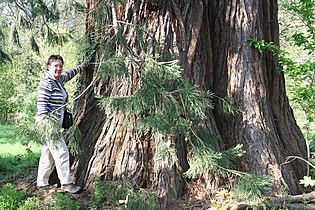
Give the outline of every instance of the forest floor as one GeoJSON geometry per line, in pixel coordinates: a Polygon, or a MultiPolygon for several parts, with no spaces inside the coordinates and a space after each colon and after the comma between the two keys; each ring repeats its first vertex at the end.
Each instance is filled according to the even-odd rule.
{"type": "MultiPolygon", "coordinates": [[[[21,174],[17,176],[5,179],[0,180],[0,186],[9,183],[15,185],[18,191],[22,191],[26,192],[26,197],[32,197],[34,196],[39,197],[40,203],[42,206],[46,206],[48,210],[56,194],[57,193],[68,194],[71,198],[73,200],[80,206],[80,210],[102,209],[109,210],[127,209],[123,205],[117,206],[118,201],[103,203],[101,208],[90,207],[91,202],[95,199],[90,190],[83,190],[77,194],[71,194],[62,192],[59,188],[54,189],[50,190],[40,190],[36,188],[36,184],[37,168],[33,167],[29,169],[27,174],[21,174]]],[[[186,195],[186,196],[171,203],[165,208],[160,209],[167,210],[203,210],[210,209],[210,200],[198,199],[196,195],[186,195]]],[[[66,210],[72,210],[71,208],[66,210]]]]}
{"type": "MultiPolygon", "coordinates": [[[[36,147],[32,148],[36,153],[26,153],[30,150],[19,144],[19,140],[14,133],[12,125],[0,125],[0,144],[1,148],[0,155],[0,174],[3,178],[0,178],[0,187],[9,183],[15,186],[18,191],[23,192],[25,198],[35,198],[39,200],[39,204],[45,207],[40,209],[59,209],[71,210],[75,209],[86,210],[96,210],[100,209],[105,210],[117,209],[121,210],[125,209],[134,210],[132,209],[140,210],[137,208],[125,208],[125,204],[119,204],[120,199],[125,199],[120,196],[112,196],[119,190],[103,190],[101,193],[108,197],[116,197],[110,201],[102,200],[101,205],[96,201],[96,193],[91,189],[84,189],[80,194],[71,194],[62,192],[59,188],[52,190],[40,190],[36,189],[37,164],[39,156],[36,147]],[[56,197],[67,201],[60,205],[64,207],[51,208],[56,201],[56,197]],[[63,206],[70,205],[67,207],[63,206]],[[10,153],[10,155],[5,154],[10,153]],[[24,170],[19,170],[21,168],[24,170]]],[[[230,209],[247,209],[250,205],[255,206],[251,202],[247,201],[249,204],[244,207],[235,207],[237,202],[232,193],[225,189],[221,189],[216,192],[214,197],[210,196],[208,192],[197,184],[191,181],[187,187],[189,190],[185,196],[170,203],[164,208],[159,208],[165,210],[210,210],[219,209],[223,210],[230,209]]],[[[307,204],[309,209],[315,209],[315,191],[309,194],[303,194],[299,196],[284,197],[285,200],[275,200],[275,206],[283,206],[282,203],[288,203],[288,198],[296,206],[304,208],[307,204]]],[[[153,208],[140,208],[143,210],[156,209],[152,203],[153,208]]],[[[0,210],[2,210],[1,205],[1,198],[2,194],[0,192],[0,210]]],[[[110,182],[104,181],[105,183],[110,185],[110,182]]],[[[28,209],[37,209],[39,208],[25,208],[28,209]]],[[[162,202],[160,199],[160,206],[162,202]]],[[[250,209],[256,209],[256,208],[248,208],[250,209]]]]}
{"type": "MultiPolygon", "coordinates": [[[[112,209],[125,209],[117,207],[117,201],[104,203],[102,204],[102,208],[93,207],[93,201],[95,201],[95,196],[90,189],[81,191],[83,192],[74,195],[67,193],[63,193],[58,189],[48,191],[44,191],[36,189],[37,164],[39,156],[40,147],[35,145],[31,147],[27,147],[21,144],[18,135],[16,135],[14,128],[14,124],[0,124],[0,144],[1,148],[0,153],[0,187],[9,183],[15,186],[19,192],[23,192],[26,198],[30,198],[32,197],[39,198],[40,204],[43,206],[48,206],[52,205],[55,194],[59,192],[70,197],[82,210],[103,209],[105,205],[107,210],[112,209]],[[28,155],[27,152],[30,148],[33,152],[28,155]],[[22,170],[18,170],[22,164],[23,165],[22,170]]],[[[192,186],[195,190],[195,195],[190,194],[169,204],[170,207],[166,208],[171,210],[202,209],[208,209],[211,200],[197,198],[199,193],[203,190],[192,186]]],[[[50,209],[49,207],[44,209],[50,209]]],[[[67,208],[69,210],[73,209],[67,208]]]]}
{"type": "MultiPolygon", "coordinates": [[[[229,203],[232,201],[229,196],[230,194],[226,191],[221,195],[221,199],[218,200],[218,195],[216,195],[216,201],[213,203],[213,198],[207,197],[204,190],[195,185],[193,186],[187,186],[192,190],[182,198],[168,204],[167,207],[160,207],[161,210],[224,210],[231,209],[229,210],[254,209],[283,209],[287,210],[292,209],[315,209],[314,198],[315,200],[315,192],[308,193],[295,196],[291,196],[284,198],[271,198],[270,202],[273,202],[272,206],[276,208],[268,208],[261,206],[251,205],[248,203],[229,203]]],[[[70,210],[76,209],[83,210],[133,210],[140,210],[136,208],[129,208],[123,204],[120,205],[118,200],[110,202],[105,200],[100,206],[95,205],[95,195],[89,190],[83,190],[78,194],[71,194],[62,192],[59,188],[52,190],[38,190],[36,187],[36,177],[37,167],[32,167],[28,172],[28,174],[20,175],[9,180],[0,180],[0,186],[5,183],[10,183],[15,185],[17,189],[22,190],[27,193],[26,197],[31,197],[35,196],[39,198],[41,206],[49,206],[44,210],[49,209],[56,197],[56,192],[64,195],[68,195],[68,198],[71,198],[71,202],[75,201],[75,208],[70,207],[56,208],[70,210]]],[[[141,208],[142,210],[150,210],[146,208],[141,208]]],[[[66,196],[60,199],[66,199],[66,196]]],[[[157,208],[149,208],[153,210],[157,208]]]]}

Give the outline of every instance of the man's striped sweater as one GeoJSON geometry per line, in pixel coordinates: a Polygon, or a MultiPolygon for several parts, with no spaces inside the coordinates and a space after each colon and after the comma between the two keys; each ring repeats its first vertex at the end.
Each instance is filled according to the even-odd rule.
{"type": "MultiPolygon", "coordinates": [[[[58,86],[57,81],[47,70],[44,75],[41,79],[38,85],[37,111],[36,117],[37,121],[42,119],[46,116],[50,115],[53,119],[61,124],[63,117],[63,109],[59,108],[64,105],[64,100],[65,102],[64,96],[60,87],[58,86]],[[57,111],[53,111],[57,109],[57,111]]],[[[58,81],[61,86],[65,91],[64,84],[72,79],[75,75],[79,73],[81,69],[79,65],[73,69],[67,71],[63,73],[58,81]]]]}

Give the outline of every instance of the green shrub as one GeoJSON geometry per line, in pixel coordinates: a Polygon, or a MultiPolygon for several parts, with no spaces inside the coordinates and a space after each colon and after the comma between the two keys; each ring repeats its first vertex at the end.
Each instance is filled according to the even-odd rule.
{"type": "Polygon", "coordinates": [[[114,202],[120,199],[125,199],[126,195],[127,195],[126,191],[130,188],[132,187],[128,186],[127,185],[127,184],[119,181],[113,182],[107,181],[109,182],[103,182],[102,180],[98,179],[96,179],[93,187],[92,190],[95,197],[95,200],[96,204],[99,204],[105,201],[112,202],[114,202]]]}
{"type": "Polygon", "coordinates": [[[0,178],[4,178],[15,174],[19,174],[25,172],[25,170],[37,164],[40,154],[36,152],[37,153],[35,153],[29,149],[25,149],[28,151],[24,154],[16,155],[11,155],[7,154],[5,155],[0,155],[0,178]]]}
{"type": "Polygon", "coordinates": [[[12,156],[4,155],[0,155],[0,179],[2,179],[8,175],[9,174],[10,174],[14,172],[14,168],[11,166],[14,164],[14,160],[13,160],[12,156]]]}
{"type": "Polygon", "coordinates": [[[120,181],[111,182],[109,181],[102,181],[97,178],[94,184],[92,193],[95,198],[95,202],[90,203],[94,207],[103,203],[107,203],[109,202],[116,206],[116,208],[120,209],[124,209],[127,207],[128,210],[155,210],[159,209],[158,205],[158,201],[157,197],[153,194],[149,192],[144,189],[134,190],[130,184],[126,182],[120,181]],[[119,201],[124,201],[126,204],[119,204],[119,201]]]}
{"type": "Polygon", "coordinates": [[[40,199],[41,198],[33,196],[35,197],[30,197],[25,200],[23,204],[24,205],[22,205],[17,209],[20,210],[35,210],[33,209],[39,210],[43,210],[47,209],[44,205],[40,203],[40,199]]]}
{"type": "Polygon", "coordinates": [[[27,148],[26,151],[27,151],[26,154],[22,155],[21,157],[21,161],[19,163],[18,168],[22,170],[26,168],[27,168],[37,165],[39,156],[40,156],[40,153],[38,152],[34,152],[31,150],[27,148]]]}
{"type": "Polygon", "coordinates": [[[157,210],[159,209],[157,197],[153,194],[141,188],[138,191],[130,192],[130,196],[129,196],[127,205],[129,210],[157,210]]]}
{"type": "Polygon", "coordinates": [[[80,205],[78,201],[73,200],[69,194],[56,193],[55,195],[54,193],[54,206],[51,208],[49,209],[56,210],[78,210],[80,209],[80,205]]]}
{"type": "Polygon", "coordinates": [[[234,193],[239,199],[246,200],[255,200],[262,197],[266,192],[270,192],[273,186],[272,182],[270,178],[271,177],[261,176],[256,176],[248,174],[247,174],[241,178],[235,187],[234,192],[234,193]]]}
{"type": "MultiPolygon", "coordinates": [[[[30,197],[25,200],[23,201],[25,202],[20,202],[20,206],[17,210],[34,210],[32,209],[40,210],[44,210],[48,209],[53,210],[79,210],[80,208],[80,203],[72,198],[70,194],[55,193],[54,195],[53,193],[52,201],[49,203],[46,202],[48,201],[44,199],[44,203],[41,202],[41,198],[37,196],[30,197]]],[[[8,208],[11,209],[17,209],[15,208],[8,208]]],[[[1,205],[0,208],[2,210],[1,205]]]]}
{"type": "Polygon", "coordinates": [[[7,210],[13,210],[18,208],[21,203],[24,196],[25,195],[21,192],[17,191],[16,187],[13,185],[9,183],[7,184],[6,184],[0,188],[0,209],[7,210]]]}

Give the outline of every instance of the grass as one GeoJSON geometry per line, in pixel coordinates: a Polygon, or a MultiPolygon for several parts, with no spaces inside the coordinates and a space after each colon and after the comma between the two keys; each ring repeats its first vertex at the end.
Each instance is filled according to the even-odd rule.
{"type": "Polygon", "coordinates": [[[68,194],[64,194],[56,192],[51,194],[47,193],[39,194],[32,196],[27,195],[25,192],[18,190],[15,186],[10,183],[0,186],[0,209],[14,210],[29,210],[33,209],[40,210],[64,210],[62,209],[71,210],[80,210],[80,204],[78,200],[74,199],[68,194]],[[49,196],[49,203],[42,201],[49,196]]]}
{"type": "Polygon", "coordinates": [[[29,150],[30,150],[36,153],[41,151],[40,150],[40,146],[39,145],[35,143],[31,143],[28,145],[23,145],[15,132],[13,124],[0,124],[0,156],[12,156],[23,155],[27,154],[29,150]]]}
{"type": "Polygon", "coordinates": [[[90,206],[94,206],[94,208],[99,209],[108,209],[106,208],[114,209],[143,210],[159,210],[158,199],[153,193],[141,188],[137,190],[133,189],[130,183],[123,181],[103,181],[97,178],[93,185],[92,194],[93,198],[90,202],[90,206]],[[104,206],[104,204],[111,204],[111,206],[104,206]]]}
{"type": "Polygon", "coordinates": [[[55,193],[52,196],[49,201],[45,201],[47,195],[39,193],[30,194],[22,189],[18,189],[16,185],[5,180],[11,180],[17,178],[21,175],[29,174],[29,170],[35,170],[34,166],[37,166],[40,153],[40,145],[33,143],[26,145],[22,144],[18,135],[15,131],[15,124],[0,124],[0,180],[3,180],[0,184],[0,209],[20,210],[41,209],[50,209],[54,210],[69,209],[80,209],[80,203],[67,194],[55,193]]]}
{"type": "Polygon", "coordinates": [[[17,174],[25,172],[28,168],[33,166],[37,164],[40,153],[40,146],[34,143],[30,143],[29,145],[23,145],[20,141],[19,137],[16,134],[14,128],[15,128],[13,124],[0,124],[0,179],[5,179],[3,178],[11,177],[17,174]]]}
{"type": "Polygon", "coordinates": [[[15,131],[15,124],[0,124],[0,180],[3,180],[0,183],[0,209],[24,210],[37,209],[48,209],[52,210],[71,209],[89,209],[122,209],[139,210],[143,209],[148,210],[154,210],[158,209],[158,200],[153,194],[142,189],[134,190],[129,183],[121,182],[104,182],[100,180],[96,181],[92,190],[88,190],[80,196],[74,196],[56,191],[52,192],[29,191],[30,188],[17,187],[27,183],[20,183],[20,175],[25,176],[25,174],[29,174],[30,170],[36,170],[35,167],[38,163],[40,151],[40,146],[35,144],[25,145],[22,144],[18,135],[15,131]],[[121,204],[118,202],[122,200],[127,203],[121,204]],[[126,206],[128,201],[128,207],[126,206]]]}

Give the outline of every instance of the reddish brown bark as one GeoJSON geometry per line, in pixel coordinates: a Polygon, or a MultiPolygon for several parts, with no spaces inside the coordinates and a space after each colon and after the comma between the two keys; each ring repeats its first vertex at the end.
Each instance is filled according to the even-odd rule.
{"type": "MultiPolygon", "coordinates": [[[[123,6],[119,5],[107,22],[95,29],[94,7],[97,1],[89,0],[88,5],[89,14],[87,24],[89,38],[97,38],[94,33],[103,34],[110,25],[124,24],[123,34],[130,48],[139,56],[144,53],[139,47],[139,41],[134,36],[134,28],[129,24],[138,24],[151,32],[144,37],[150,40],[153,36],[159,43],[159,50],[149,47],[147,53],[157,53],[163,56],[173,53],[177,54],[186,76],[191,82],[222,97],[232,97],[239,112],[236,116],[221,115],[221,105],[217,102],[214,110],[210,111],[204,125],[219,137],[219,148],[226,149],[242,143],[247,154],[238,162],[238,168],[259,175],[270,175],[280,187],[280,165],[288,155],[297,155],[306,158],[306,149],[301,132],[295,122],[285,92],[284,78],[282,73],[276,72],[277,61],[271,54],[265,53],[261,55],[247,44],[247,39],[254,37],[278,43],[277,2],[270,0],[262,2],[225,1],[217,0],[210,1],[202,0],[192,1],[130,0],[123,6]]],[[[126,116],[113,114],[107,115],[99,108],[96,96],[131,95],[139,86],[139,67],[129,63],[129,72],[132,78],[121,80],[110,76],[107,80],[96,80],[93,87],[79,103],[76,119],[83,135],[82,154],[75,162],[76,175],[79,183],[88,186],[95,176],[106,180],[125,179],[129,180],[137,187],[154,188],[167,205],[167,199],[178,198],[185,193],[186,186],[182,173],[188,169],[187,147],[185,139],[167,139],[168,143],[177,149],[177,161],[171,163],[154,158],[156,139],[138,132],[134,129],[123,127],[126,116]]],[[[291,191],[296,192],[301,191],[297,180],[304,175],[306,168],[300,161],[283,167],[282,174],[291,191]]],[[[103,52],[101,52],[102,46],[110,37],[98,36],[99,40],[93,60],[99,61],[103,52]]],[[[83,76],[84,88],[96,77],[98,69],[97,65],[83,76]]],[[[137,123],[134,118],[129,119],[133,124],[137,123]]],[[[123,47],[118,46],[117,50],[124,51],[123,47]]],[[[117,30],[113,30],[113,37],[117,30]]]]}
{"type": "MultiPolygon", "coordinates": [[[[302,134],[295,122],[285,92],[284,75],[276,70],[277,64],[276,58],[270,53],[265,52],[261,55],[247,44],[248,38],[256,38],[279,43],[277,15],[277,5],[276,1],[259,2],[259,1],[249,3],[234,1],[230,2],[218,1],[212,5],[212,13],[214,18],[211,24],[212,28],[216,29],[212,37],[213,43],[214,65],[217,69],[214,74],[214,82],[213,91],[221,97],[228,95],[234,99],[236,105],[240,110],[240,114],[234,117],[225,117],[215,111],[216,123],[224,141],[228,147],[240,143],[245,146],[246,154],[242,159],[240,166],[243,170],[250,171],[258,175],[268,174],[274,177],[280,187],[280,164],[284,162],[285,157],[292,155],[306,157],[306,149],[302,134]],[[216,37],[220,37],[220,42],[215,42],[216,37]]],[[[293,194],[302,190],[298,183],[299,178],[307,171],[304,163],[300,162],[284,166],[282,176],[293,194]]]]}

